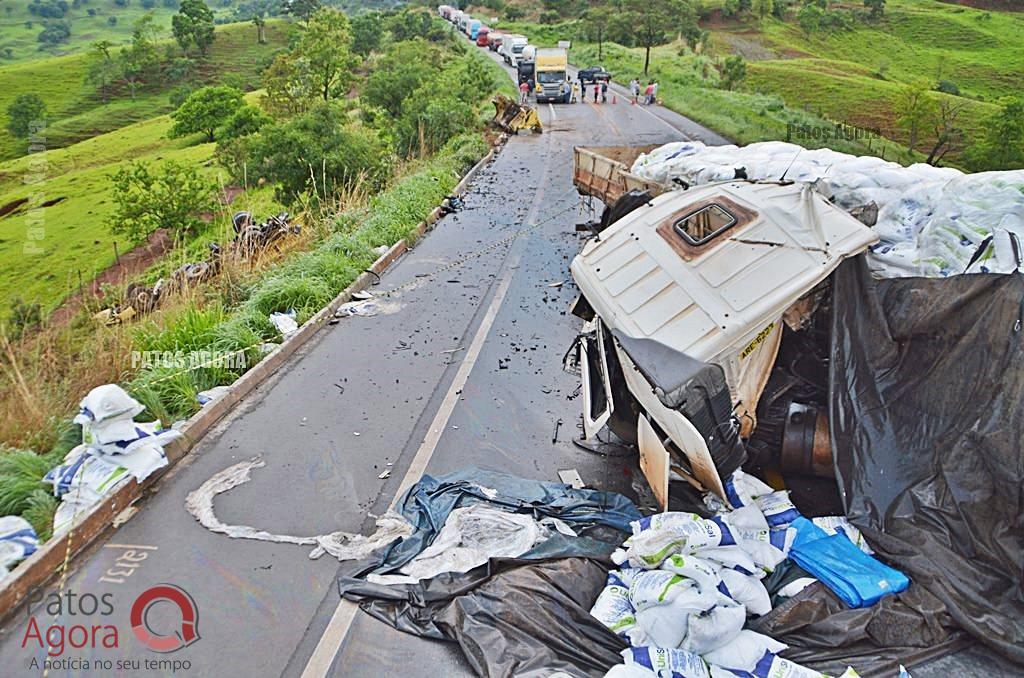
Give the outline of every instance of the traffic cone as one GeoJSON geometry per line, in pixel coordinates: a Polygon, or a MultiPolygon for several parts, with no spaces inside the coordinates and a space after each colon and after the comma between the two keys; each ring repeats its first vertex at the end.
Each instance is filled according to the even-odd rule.
{"type": "Polygon", "coordinates": [[[613,95],[612,104],[616,104],[617,102],[617,96],[614,92],[613,95]]]}

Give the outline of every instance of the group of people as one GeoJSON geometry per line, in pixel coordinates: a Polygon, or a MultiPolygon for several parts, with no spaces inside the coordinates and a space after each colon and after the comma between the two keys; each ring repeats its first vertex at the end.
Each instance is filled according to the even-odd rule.
{"type": "Polygon", "coordinates": [[[645,105],[650,105],[656,103],[659,84],[656,80],[649,80],[645,88],[641,91],[641,85],[638,79],[634,78],[630,83],[630,89],[633,99],[633,104],[641,103],[645,105]]]}
{"type": "MultiPolygon", "coordinates": [[[[657,102],[658,82],[654,80],[649,80],[646,86],[641,92],[641,85],[638,79],[634,78],[629,85],[633,103],[638,104],[650,105],[657,102]]],[[[609,81],[594,82],[591,89],[594,103],[607,102],[607,96],[609,81]]],[[[571,103],[586,100],[587,90],[580,79],[572,82],[571,103]]],[[[524,80],[520,85],[520,104],[526,104],[533,89],[533,80],[524,80]]]]}

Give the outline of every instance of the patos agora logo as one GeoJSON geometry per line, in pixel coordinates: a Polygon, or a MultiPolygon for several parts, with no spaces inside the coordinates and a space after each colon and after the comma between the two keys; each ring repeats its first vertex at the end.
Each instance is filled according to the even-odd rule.
{"type": "Polygon", "coordinates": [[[198,629],[198,608],[190,595],[183,588],[170,584],[159,584],[144,591],[134,602],[130,612],[130,622],[133,633],[138,640],[149,649],[161,653],[170,653],[186,647],[199,640],[198,629]],[[147,617],[152,606],[162,602],[168,602],[178,607],[181,617],[181,626],[170,635],[157,633],[150,627],[147,617]]]}

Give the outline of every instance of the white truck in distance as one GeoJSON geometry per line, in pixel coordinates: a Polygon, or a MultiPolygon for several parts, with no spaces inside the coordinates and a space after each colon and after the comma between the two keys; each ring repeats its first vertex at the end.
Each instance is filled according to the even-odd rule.
{"type": "Polygon", "coordinates": [[[529,44],[528,37],[517,34],[507,34],[504,38],[499,52],[503,58],[506,64],[516,67],[525,47],[529,44]]]}

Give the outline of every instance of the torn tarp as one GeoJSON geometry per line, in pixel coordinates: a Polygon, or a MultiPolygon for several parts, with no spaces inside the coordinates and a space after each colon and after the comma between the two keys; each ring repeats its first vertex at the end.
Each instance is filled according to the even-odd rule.
{"type": "Polygon", "coordinates": [[[538,519],[556,518],[575,528],[604,526],[628,532],[630,522],[641,518],[633,503],[621,494],[585,489],[574,489],[564,484],[524,479],[496,471],[471,468],[436,477],[426,475],[403,495],[395,509],[414,525],[414,533],[392,547],[375,571],[377,575],[395,572],[431,544],[454,509],[484,502],[496,508],[512,512],[529,514],[538,519]]]}
{"type": "Polygon", "coordinates": [[[606,581],[610,553],[622,540],[630,522],[641,518],[632,502],[621,495],[520,478],[498,472],[470,469],[438,477],[424,476],[399,501],[397,510],[417,528],[410,536],[349,569],[339,580],[341,596],[358,602],[366,612],[401,631],[428,638],[457,642],[476,671],[483,676],[547,676],[559,670],[571,676],[602,675],[622,658],[618,654],[626,644],[590,615],[589,610],[606,581]],[[580,535],[572,538],[559,529],[519,558],[495,558],[464,573],[446,573],[414,583],[386,584],[366,582],[367,574],[394,574],[434,542],[451,513],[458,509],[482,504],[498,510],[529,515],[541,522],[553,517],[580,535]]]}
{"type": "Polygon", "coordinates": [[[919,586],[941,602],[956,623],[983,643],[1011,659],[1024,664],[1024,573],[1024,494],[1024,370],[1021,365],[1024,278],[1020,274],[955,276],[943,279],[906,278],[874,281],[862,257],[844,263],[833,276],[834,309],[831,366],[831,433],[838,478],[848,517],[864,534],[881,557],[907,574],[915,584],[898,598],[909,603],[908,596],[919,586]]]}

